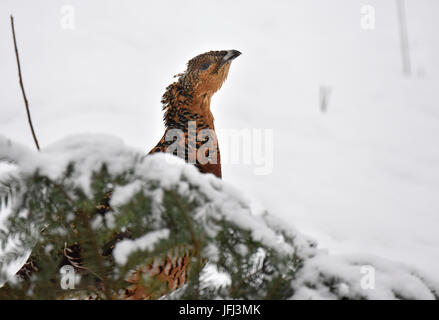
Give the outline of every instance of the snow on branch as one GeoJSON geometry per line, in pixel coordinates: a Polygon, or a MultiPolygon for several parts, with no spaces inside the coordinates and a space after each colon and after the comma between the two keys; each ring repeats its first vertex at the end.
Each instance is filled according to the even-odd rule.
{"type": "MultiPolygon", "coordinates": [[[[438,299],[439,284],[407,266],[371,256],[333,256],[318,248],[315,242],[271,214],[255,215],[245,197],[231,185],[211,175],[202,174],[194,167],[175,157],[163,154],[143,157],[141,153],[124,145],[120,140],[100,135],[82,135],[65,139],[37,153],[0,136],[0,157],[17,164],[20,177],[19,197],[5,226],[7,231],[0,234],[0,244],[15,238],[28,245],[26,233],[30,225],[37,226],[41,233],[33,247],[32,260],[39,270],[24,285],[9,283],[0,290],[0,297],[9,296],[33,298],[69,298],[71,293],[59,289],[59,268],[63,257],[62,250],[69,250],[69,257],[76,259],[71,253],[76,245],[81,247],[81,259],[73,263],[82,276],[79,284],[84,296],[89,294],[108,299],[120,297],[134,269],[146,265],[157,266],[159,262],[184,252],[192,252],[189,282],[172,297],[192,299],[206,298],[257,299],[438,299]],[[107,211],[104,215],[96,208],[104,196],[111,193],[107,211]],[[228,279],[222,284],[204,280],[221,277],[228,279]],[[105,293],[93,284],[105,280],[105,293]]],[[[155,290],[149,297],[157,298],[170,293],[154,280],[143,279],[142,283],[155,290]]],[[[146,271],[141,277],[150,277],[146,271]]]]}

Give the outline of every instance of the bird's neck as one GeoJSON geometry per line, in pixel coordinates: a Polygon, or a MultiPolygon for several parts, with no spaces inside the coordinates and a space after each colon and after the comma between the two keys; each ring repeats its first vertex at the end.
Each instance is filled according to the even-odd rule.
{"type": "Polygon", "coordinates": [[[162,102],[164,106],[165,115],[164,118],[166,129],[180,129],[182,130],[187,129],[189,121],[196,121],[197,128],[204,129],[208,128],[214,130],[214,118],[210,109],[211,96],[206,94],[197,96],[193,89],[182,87],[179,83],[175,83],[168,87],[166,92],[163,97],[162,102]]]}
{"type": "MultiPolygon", "coordinates": [[[[186,149],[188,149],[189,142],[188,137],[194,135],[196,142],[196,151],[208,145],[204,142],[199,140],[199,135],[203,129],[211,129],[206,132],[210,132],[209,141],[211,147],[208,153],[214,161],[209,161],[209,163],[201,164],[198,158],[195,164],[201,172],[208,173],[212,173],[221,179],[221,166],[220,153],[215,132],[214,118],[210,109],[211,95],[205,94],[199,95],[193,90],[184,86],[181,83],[177,82],[168,87],[166,92],[163,96],[162,102],[165,113],[164,118],[166,131],[160,143],[150,152],[167,151],[165,150],[173,141],[166,141],[166,137],[170,130],[178,129],[184,134],[186,149]]],[[[185,154],[185,160],[189,162],[189,155],[185,154]]]]}

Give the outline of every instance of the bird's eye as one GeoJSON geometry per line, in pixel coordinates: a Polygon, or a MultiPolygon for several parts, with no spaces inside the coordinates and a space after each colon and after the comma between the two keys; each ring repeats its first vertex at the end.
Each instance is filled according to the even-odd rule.
{"type": "Polygon", "coordinates": [[[209,68],[210,64],[208,61],[207,63],[203,63],[200,67],[200,70],[207,70],[209,68]]]}

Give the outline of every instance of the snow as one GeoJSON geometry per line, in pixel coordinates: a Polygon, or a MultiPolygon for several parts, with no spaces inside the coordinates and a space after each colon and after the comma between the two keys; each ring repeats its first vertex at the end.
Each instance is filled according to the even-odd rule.
{"type": "MultiPolygon", "coordinates": [[[[132,149],[124,148],[124,144],[121,140],[113,138],[110,140],[108,135],[96,134],[83,134],[75,137],[68,137],[47,147],[44,152],[38,153],[30,148],[10,140],[4,137],[0,137],[0,158],[12,163],[20,166],[20,170],[24,173],[32,172],[38,169],[42,173],[53,179],[59,177],[71,161],[75,161],[76,170],[79,172],[88,172],[88,175],[81,175],[81,181],[80,185],[88,194],[89,190],[91,172],[100,169],[105,159],[111,158],[122,159],[108,164],[112,167],[107,169],[116,174],[121,172],[135,160],[134,154],[139,153],[132,149]]],[[[141,157],[140,153],[137,157],[141,157]]]]}
{"type": "MultiPolygon", "coordinates": [[[[407,9],[413,73],[409,79],[401,75],[395,2],[371,0],[366,3],[376,7],[376,30],[364,31],[360,27],[362,1],[343,0],[329,1],[320,0],[239,2],[163,1],[159,3],[109,1],[75,2],[76,28],[69,31],[60,27],[61,3],[45,0],[37,2],[5,0],[0,3],[1,20],[0,42],[5,50],[0,50],[0,99],[1,103],[0,134],[14,140],[14,154],[2,144],[3,157],[18,157],[25,167],[35,168],[39,161],[50,164],[52,174],[65,165],[62,153],[38,157],[29,151],[34,149],[18,84],[16,67],[9,26],[9,12],[14,14],[24,80],[38,137],[43,150],[50,152],[50,145],[61,138],[84,133],[107,134],[119,137],[120,142],[110,141],[117,146],[130,145],[147,153],[163,135],[160,98],[173,75],[184,70],[184,63],[197,54],[214,49],[236,49],[244,53],[233,62],[228,80],[211,101],[223,159],[231,159],[227,129],[274,129],[274,162],[271,174],[255,176],[255,169],[261,165],[230,164],[222,166],[227,188],[210,177],[202,182],[225,188],[247,203],[253,212],[263,213],[266,209],[281,218],[286,229],[291,226],[312,237],[332,254],[365,254],[383,257],[415,267],[437,281],[439,264],[439,221],[437,196],[439,189],[439,115],[437,94],[439,87],[439,39],[437,35],[439,2],[432,0],[407,2],[407,9]],[[331,93],[327,113],[319,113],[318,94],[320,85],[331,86],[331,93]]],[[[166,165],[156,161],[154,169],[143,174],[149,178],[161,179],[165,175],[164,184],[170,184],[182,174],[181,170],[159,170],[166,165]]],[[[123,157],[115,150],[104,147],[95,154],[80,154],[84,168],[96,168],[100,156],[123,157]]],[[[97,148],[105,142],[84,135],[83,143],[96,143],[97,148]]],[[[261,224],[257,221],[250,222],[256,227],[261,224]]],[[[188,166],[183,172],[193,172],[188,166]]]]}
{"type": "Polygon", "coordinates": [[[111,200],[111,206],[119,206],[123,204],[135,194],[141,190],[142,190],[143,183],[140,181],[136,181],[124,186],[120,186],[116,187],[116,188],[112,194],[111,200]]]}
{"type": "Polygon", "coordinates": [[[380,257],[359,255],[341,256],[332,256],[325,254],[319,254],[305,262],[304,268],[299,272],[298,279],[293,285],[297,290],[291,299],[328,299],[343,298],[358,299],[362,298],[378,300],[398,299],[402,298],[409,299],[421,299],[426,300],[433,299],[437,299],[437,285],[432,284],[430,279],[427,280],[420,276],[417,270],[401,264],[389,261],[380,257]],[[336,278],[340,281],[331,291],[322,280],[336,278]],[[366,279],[368,269],[372,270],[371,286],[367,286],[366,279]],[[436,298],[432,292],[436,291],[436,298]]]}
{"type": "Polygon", "coordinates": [[[143,251],[148,250],[152,250],[158,241],[165,238],[169,237],[169,229],[163,229],[148,233],[138,239],[132,240],[127,239],[117,243],[113,252],[116,263],[123,265],[127,262],[129,255],[137,250],[141,250],[143,251]]]}
{"type": "MultiPolygon", "coordinates": [[[[209,225],[209,217],[216,221],[227,220],[241,228],[250,231],[252,239],[278,252],[281,256],[290,257],[294,254],[304,261],[304,266],[299,270],[296,278],[291,285],[295,292],[291,299],[327,299],[344,298],[393,299],[397,298],[420,299],[435,299],[439,290],[439,282],[413,267],[374,256],[360,255],[345,255],[339,256],[329,255],[327,250],[317,249],[315,242],[273,215],[253,212],[250,200],[241,195],[232,185],[213,176],[199,173],[194,167],[175,157],[164,154],[155,154],[148,157],[140,157],[140,152],[121,143],[119,139],[100,135],[80,135],[66,138],[40,152],[33,151],[0,136],[0,157],[6,157],[18,166],[18,177],[25,177],[37,170],[56,180],[60,179],[70,163],[79,163],[72,182],[78,187],[89,190],[90,177],[104,162],[112,175],[123,173],[128,170],[132,171],[134,181],[124,186],[115,186],[113,205],[125,205],[136,192],[158,194],[143,187],[154,181],[157,190],[171,189],[177,190],[182,197],[196,197],[202,204],[195,213],[195,219],[208,230],[213,238],[218,230],[209,225]],[[373,278],[367,280],[372,284],[372,288],[364,287],[365,276],[361,270],[366,267],[373,270],[373,278]],[[285,241],[285,236],[293,240],[294,245],[285,241]],[[23,171],[19,170],[23,164],[23,171]]],[[[171,232],[167,229],[160,229],[146,233],[135,240],[126,239],[116,244],[113,255],[117,264],[125,265],[133,252],[141,250],[153,250],[158,242],[169,237],[171,232]]],[[[214,264],[218,259],[219,249],[213,245],[208,245],[202,253],[210,261],[202,277],[203,281],[215,285],[227,284],[229,280],[227,272],[219,272],[214,264]]],[[[236,246],[236,251],[242,255],[247,255],[247,247],[242,243],[236,246]]],[[[100,228],[104,219],[99,215],[92,223],[93,228],[100,228]]],[[[160,205],[163,197],[157,196],[151,199],[156,206],[160,205]]],[[[9,269],[11,276],[18,268],[15,262],[9,269]]],[[[114,213],[110,213],[111,221],[114,217],[114,213]]]]}

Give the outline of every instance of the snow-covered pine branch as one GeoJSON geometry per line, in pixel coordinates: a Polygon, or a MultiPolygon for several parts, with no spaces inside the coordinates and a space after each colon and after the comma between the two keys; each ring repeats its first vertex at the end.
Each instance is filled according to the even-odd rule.
{"type": "Polygon", "coordinates": [[[4,251],[0,260],[0,270],[11,279],[0,291],[0,298],[83,298],[89,296],[100,298],[118,298],[128,284],[126,280],[136,267],[167,259],[170,253],[193,252],[197,245],[201,255],[192,255],[188,283],[170,296],[167,288],[145,274],[141,284],[155,289],[150,298],[168,297],[175,298],[289,299],[317,299],[438,298],[439,285],[425,278],[412,268],[375,257],[359,256],[337,257],[317,248],[316,243],[270,214],[255,214],[243,194],[230,185],[210,175],[200,174],[196,168],[171,155],[159,154],[146,157],[113,137],[98,135],[82,135],[65,139],[37,153],[0,136],[0,157],[17,165],[14,182],[17,192],[11,214],[1,225],[0,242],[5,250],[17,250],[21,253],[31,250],[37,271],[24,281],[11,276],[8,266],[17,256],[4,251]],[[78,277],[74,290],[62,290],[60,269],[70,246],[81,246],[81,260],[74,260],[78,277]],[[95,209],[106,193],[112,191],[110,210],[104,215],[95,209]],[[373,289],[364,286],[363,266],[370,266],[375,272],[373,289]],[[111,244],[111,254],[106,254],[109,241],[115,234],[129,231],[131,237],[111,244]]]}

